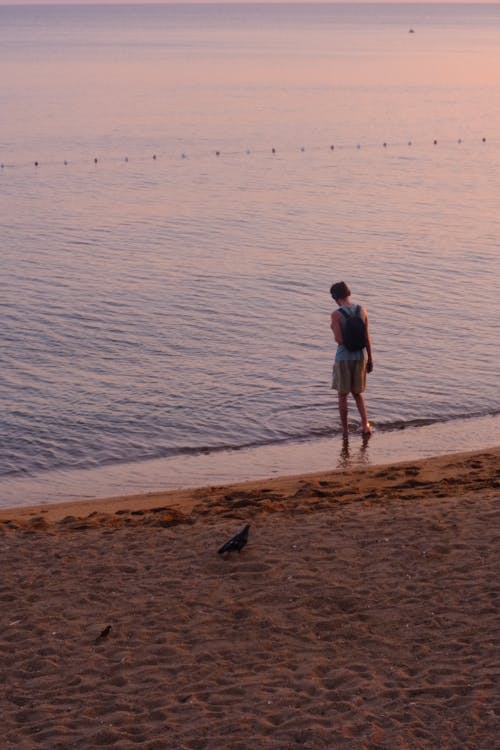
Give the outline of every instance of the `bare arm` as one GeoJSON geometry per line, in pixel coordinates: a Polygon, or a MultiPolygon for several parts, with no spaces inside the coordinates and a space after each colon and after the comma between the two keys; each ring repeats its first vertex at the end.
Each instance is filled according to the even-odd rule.
{"type": "Polygon", "coordinates": [[[369,333],[369,327],[368,316],[366,311],[363,307],[363,313],[365,321],[366,329],[366,339],[367,361],[367,372],[370,373],[373,369],[373,362],[371,341],[369,333]]]}
{"type": "Polygon", "coordinates": [[[331,327],[335,340],[339,345],[343,343],[342,333],[340,321],[340,314],[336,309],[331,315],[331,327]]]}

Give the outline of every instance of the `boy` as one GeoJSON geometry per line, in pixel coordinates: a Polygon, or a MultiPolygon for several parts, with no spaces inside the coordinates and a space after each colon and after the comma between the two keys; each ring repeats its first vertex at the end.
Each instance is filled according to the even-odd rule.
{"type": "Polygon", "coordinates": [[[332,388],[338,391],[338,403],[344,439],[348,437],[348,394],[352,393],[361,418],[363,435],[370,435],[372,430],[367,414],[363,393],[366,386],[366,373],[370,373],[373,369],[372,349],[368,328],[368,318],[366,310],[362,307],[351,302],[350,297],[351,293],[349,287],[342,281],[332,285],[330,292],[338,307],[331,315],[331,327],[335,340],[338,344],[333,371],[332,388]],[[360,315],[364,321],[366,328],[365,348],[358,350],[349,350],[344,344],[344,338],[347,316],[360,315]],[[364,349],[368,352],[365,360],[364,349]]]}

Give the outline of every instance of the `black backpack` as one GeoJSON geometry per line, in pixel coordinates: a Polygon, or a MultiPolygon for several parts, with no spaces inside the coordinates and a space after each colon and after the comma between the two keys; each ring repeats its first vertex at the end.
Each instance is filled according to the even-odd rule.
{"type": "Polygon", "coordinates": [[[341,307],[339,310],[346,320],[342,331],[343,343],[346,348],[350,351],[360,351],[366,347],[366,325],[362,315],[361,307],[357,304],[354,313],[350,313],[341,307]]]}

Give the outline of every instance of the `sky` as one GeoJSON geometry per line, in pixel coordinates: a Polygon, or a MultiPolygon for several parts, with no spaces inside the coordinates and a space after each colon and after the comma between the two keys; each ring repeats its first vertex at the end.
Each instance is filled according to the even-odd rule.
{"type": "MultiPolygon", "coordinates": [[[[499,4],[500,0],[354,0],[354,3],[350,3],[350,0],[170,0],[172,4],[223,3],[311,3],[339,3],[354,4],[358,2],[361,4],[366,3],[370,4],[374,3],[413,4],[445,3],[458,4],[462,3],[474,5],[477,4],[499,4]]],[[[169,0],[5,0],[0,0],[0,6],[15,5],[85,5],[120,4],[169,4],[169,0]]]]}
{"type": "MultiPolygon", "coordinates": [[[[0,5],[43,5],[56,4],[60,5],[73,4],[91,5],[96,4],[148,4],[155,3],[166,4],[164,0],[0,0],[0,5]]],[[[346,0],[173,0],[173,4],[182,4],[224,2],[235,3],[270,2],[286,3],[295,2],[326,2],[324,3],[346,2],[346,0]]],[[[447,3],[454,3],[461,2],[471,4],[492,4],[499,3],[500,0],[383,0],[381,2],[398,3],[426,4],[430,2],[447,3]]],[[[380,3],[381,0],[361,0],[362,3],[380,3]]]]}

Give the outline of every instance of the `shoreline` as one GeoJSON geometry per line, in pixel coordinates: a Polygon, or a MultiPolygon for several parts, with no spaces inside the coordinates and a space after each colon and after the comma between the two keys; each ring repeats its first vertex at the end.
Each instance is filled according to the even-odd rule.
{"type": "MultiPolygon", "coordinates": [[[[420,486],[424,487],[426,492],[435,491],[438,496],[459,492],[475,491],[479,485],[497,487],[499,483],[497,467],[500,463],[500,446],[480,451],[442,454],[424,459],[306,473],[203,487],[185,488],[64,502],[0,508],[0,528],[10,524],[43,528],[70,518],[69,524],[92,518],[104,521],[112,516],[115,520],[119,516],[131,525],[135,519],[141,524],[145,517],[153,517],[168,526],[170,516],[173,524],[189,521],[208,513],[230,512],[232,498],[248,498],[248,508],[257,513],[269,508],[269,497],[273,510],[289,510],[297,504],[294,500],[299,496],[301,504],[307,497],[317,506],[317,497],[321,497],[320,507],[338,502],[379,498],[384,492],[401,499],[412,499],[420,486]]],[[[245,503],[241,501],[237,507],[244,507],[245,503]]]]}
{"type": "Polygon", "coordinates": [[[267,481],[271,478],[330,471],[336,469],[352,469],[463,452],[488,449],[497,445],[500,432],[500,414],[453,421],[387,432],[377,432],[368,440],[354,434],[347,445],[338,436],[307,441],[171,458],[149,460],[132,464],[120,464],[86,470],[58,471],[44,473],[31,477],[0,480],[0,509],[68,502],[93,501],[108,497],[128,496],[205,487],[215,485],[230,485],[248,481],[267,481]]]}
{"type": "Polygon", "coordinates": [[[291,747],[349,750],[410,747],[419,750],[493,747],[497,736],[498,696],[498,619],[500,605],[498,542],[499,448],[385,465],[278,478],[271,480],[77,504],[0,511],[0,564],[2,568],[0,617],[2,748],[85,749],[96,747],[217,750],[228,745],[235,749],[287,750],[291,747]],[[247,522],[252,525],[246,549],[222,559],[216,550],[247,522]]]}

